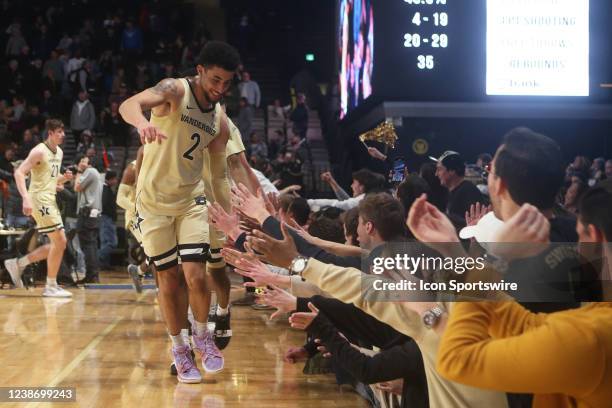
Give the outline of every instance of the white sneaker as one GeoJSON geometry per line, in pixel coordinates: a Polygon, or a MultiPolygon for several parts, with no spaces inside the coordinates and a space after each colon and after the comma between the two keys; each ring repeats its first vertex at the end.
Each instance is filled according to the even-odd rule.
{"type": "Polygon", "coordinates": [[[47,297],[59,297],[64,298],[73,296],[71,292],[67,291],[62,288],[58,286],[46,286],[42,294],[42,296],[47,297]]]}
{"type": "Polygon", "coordinates": [[[17,258],[11,258],[13,259],[8,259],[4,261],[4,265],[8,272],[12,280],[15,287],[20,288],[24,287],[21,277],[22,273],[18,265],[17,258]]]}

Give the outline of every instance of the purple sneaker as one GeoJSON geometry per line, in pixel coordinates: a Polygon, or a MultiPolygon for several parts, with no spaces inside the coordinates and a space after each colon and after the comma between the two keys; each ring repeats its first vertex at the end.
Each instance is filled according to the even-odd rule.
{"type": "Polygon", "coordinates": [[[202,335],[193,335],[194,349],[201,353],[203,367],[207,373],[213,373],[218,372],[224,368],[224,359],[222,354],[215,344],[213,337],[211,332],[207,331],[202,335]]]}
{"type": "Polygon", "coordinates": [[[196,366],[193,358],[191,354],[191,348],[186,344],[185,346],[172,347],[172,352],[177,371],[177,377],[180,383],[199,383],[203,380],[200,372],[196,366]]]}

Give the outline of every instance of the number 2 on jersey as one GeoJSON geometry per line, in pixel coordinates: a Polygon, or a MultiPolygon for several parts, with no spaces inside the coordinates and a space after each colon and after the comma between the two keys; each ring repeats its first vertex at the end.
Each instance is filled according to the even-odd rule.
{"type": "Polygon", "coordinates": [[[191,136],[191,140],[195,140],[195,142],[183,155],[183,157],[189,160],[193,160],[194,158],[191,154],[198,146],[200,144],[201,138],[199,134],[195,133],[191,136]]]}

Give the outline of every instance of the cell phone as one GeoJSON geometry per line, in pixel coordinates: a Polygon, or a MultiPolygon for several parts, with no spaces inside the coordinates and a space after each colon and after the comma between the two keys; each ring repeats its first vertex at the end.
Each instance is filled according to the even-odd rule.
{"type": "Polygon", "coordinates": [[[390,181],[393,183],[401,183],[404,179],[406,164],[404,160],[400,158],[396,158],[393,163],[393,167],[390,181]]]}

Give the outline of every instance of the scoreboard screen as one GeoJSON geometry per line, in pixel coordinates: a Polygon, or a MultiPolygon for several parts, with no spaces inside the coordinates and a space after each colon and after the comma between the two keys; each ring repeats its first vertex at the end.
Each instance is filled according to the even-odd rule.
{"type": "Polygon", "coordinates": [[[518,102],[523,101],[609,103],[611,91],[599,85],[612,82],[609,45],[612,2],[605,0],[340,0],[339,4],[337,41],[338,47],[338,76],[342,116],[369,99],[434,102],[518,102]]]}

